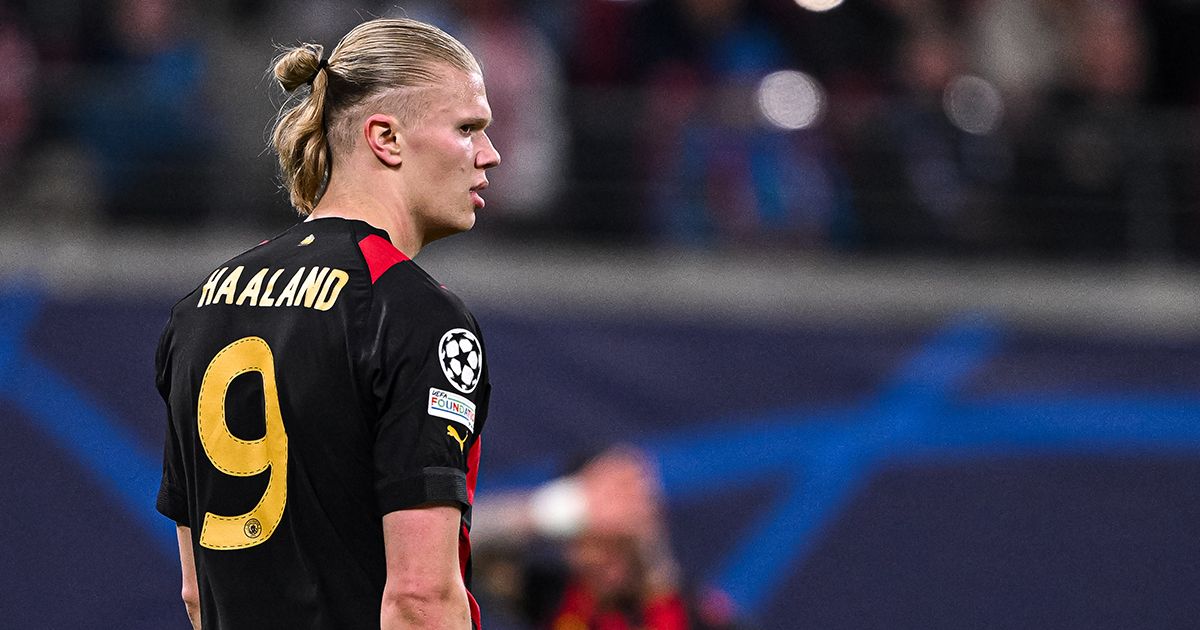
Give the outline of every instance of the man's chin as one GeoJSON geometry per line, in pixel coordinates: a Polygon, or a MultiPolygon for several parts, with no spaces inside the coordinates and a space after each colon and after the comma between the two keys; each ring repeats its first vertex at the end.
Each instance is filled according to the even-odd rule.
{"type": "Polygon", "coordinates": [[[474,211],[470,211],[467,215],[463,217],[463,220],[452,228],[454,233],[466,232],[472,229],[476,223],[476,215],[474,211]]]}
{"type": "Polygon", "coordinates": [[[427,242],[430,242],[470,230],[474,227],[476,220],[475,212],[471,212],[457,222],[453,224],[439,226],[429,231],[427,235],[427,242]]]}

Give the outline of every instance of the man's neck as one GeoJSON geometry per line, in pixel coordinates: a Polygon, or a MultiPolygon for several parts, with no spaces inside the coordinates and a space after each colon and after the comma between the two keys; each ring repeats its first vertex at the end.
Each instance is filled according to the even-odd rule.
{"type": "Polygon", "coordinates": [[[390,208],[376,197],[330,188],[322,198],[308,218],[313,219],[336,217],[340,218],[360,220],[385,231],[394,246],[410,258],[415,258],[424,245],[418,230],[406,212],[396,208],[390,208]]]}

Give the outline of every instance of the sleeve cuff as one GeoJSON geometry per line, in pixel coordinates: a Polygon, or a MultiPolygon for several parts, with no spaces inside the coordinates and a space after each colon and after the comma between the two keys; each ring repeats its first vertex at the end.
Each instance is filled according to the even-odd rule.
{"type": "Polygon", "coordinates": [[[158,512],[182,526],[190,526],[190,522],[185,494],[170,486],[164,481],[160,486],[156,502],[156,508],[158,512]]]}
{"type": "Polygon", "coordinates": [[[394,511],[413,508],[430,503],[456,503],[464,510],[469,507],[465,473],[457,468],[445,467],[428,467],[415,474],[396,479],[379,481],[376,486],[377,503],[381,516],[394,511]]]}

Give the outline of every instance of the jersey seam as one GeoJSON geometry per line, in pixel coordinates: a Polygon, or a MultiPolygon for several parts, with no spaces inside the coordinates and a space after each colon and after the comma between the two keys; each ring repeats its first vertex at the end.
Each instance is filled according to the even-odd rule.
{"type": "MultiPolygon", "coordinates": [[[[354,338],[348,341],[351,348],[361,348],[360,341],[362,337],[362,332],[370,321],[376,297],[375,282],[368,282],[368,297],[365,308],[355,315],[355,323],[348,335],[352,334],[354,338]]],[[[373,419],[377,418],[379,410],[371,404],[371,397],[367,395],[371,388],[363,380],[366,375],[362,373],[359,357],[355,357],[350,368],[354,371],[354,381],[358,387],[359,407],[364,413],[364,417],[373,419]]],[[[371,270],[368,262],[360,244],[361,239],[356,227],[352,226],[348,234],[351,246],[356,253],[361,264],[361,268],[369,281],[371,270]]]]}

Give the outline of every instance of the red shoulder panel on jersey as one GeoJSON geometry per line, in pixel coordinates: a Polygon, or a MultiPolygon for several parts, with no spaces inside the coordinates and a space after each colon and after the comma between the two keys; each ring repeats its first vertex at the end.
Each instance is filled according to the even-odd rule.
{"type": "Polygon", "coordinates": [[[473,505],[473,500],[477,483],[478,472],[481,456],[481,435],[477,435],[475,440],[468,454],[467,490],[468,494],[468,503],[473,505]]]}
{"type": "MultiPolygon", "coordinates": [[[[470,586],[465,584],[468,576],[468,570],[471,553],[470,533],[465,523],[461,523],[459,537],[459,557],[460,571],[463,578],[465,586],[470,586]]],[[[468,588],[467,592],[472,623],[472,628],[477,629],[481,628],[481,611],[477,602],[468,588]]]]}
{"type": "Polygon", "coordinates": [[[385,239],[372,233],[360,240],[358,244],[368,266],[372,283],[376,282],[380,276],[395,264],[410,260],[405,254],[397,249],[385,239]]]}
{"type": "MultiPolygon", "coordinates": [[[[473,504],[481,449],[481,436],[477,435],[468,455],[468,466],[467,481],[468,503],[473,504]]],[[[470,533],[465,523],[460,525],[459,549],[460,569],[465,581],[468,571],[468,563],[471,553],[470,533]]],[[[473,622],[473,628],[481,628],[481,615],[479,605],[468,589],[468,595],[470,610],[473,622]]]]}

